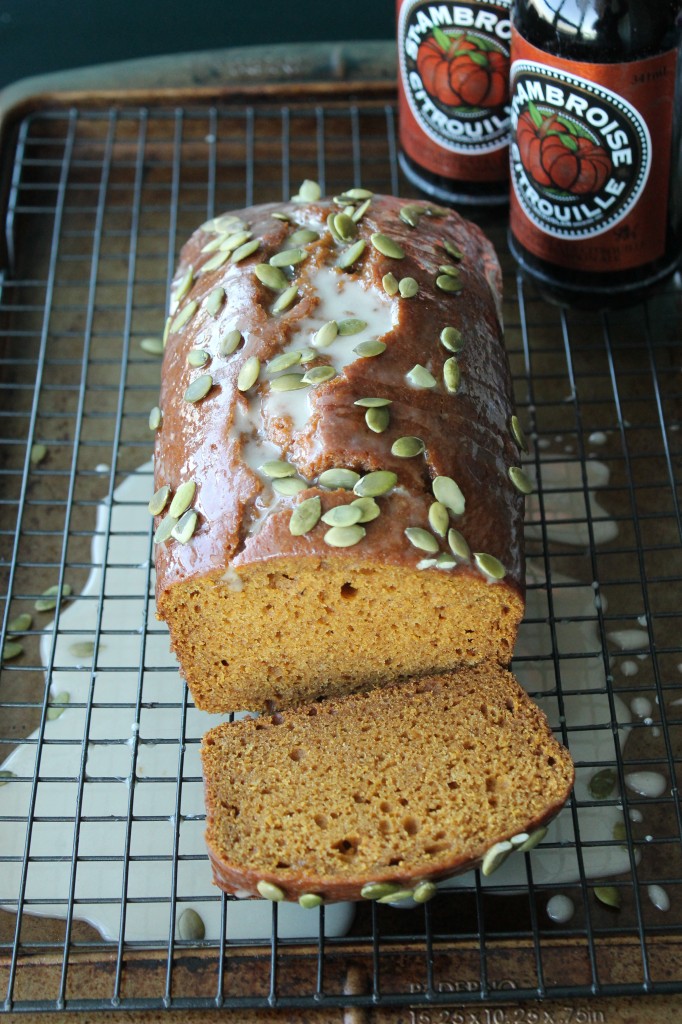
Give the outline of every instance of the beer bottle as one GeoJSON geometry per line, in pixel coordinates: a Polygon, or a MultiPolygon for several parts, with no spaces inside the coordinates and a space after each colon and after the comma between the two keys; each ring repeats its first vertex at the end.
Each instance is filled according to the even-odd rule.
{"type": "Polygon", "coordinates": [[[679,58],[680,0],[513,0],[510,68],[511,146],[510,246],[520,266],[551,297],[570,304],[604,307],[642,299],[675,272],[680,251],[682,71],[679,58]]]}
{"type": "Polygon", "coordinates": [[[399,72],[398,76],[400,164],[409,181],[431,198],[442,202],[495,205],[509,202],[509,110],[508,99],[510,0],[465,0],[443,3],[432,0],[398,0],[397,9],[399,72]]]}

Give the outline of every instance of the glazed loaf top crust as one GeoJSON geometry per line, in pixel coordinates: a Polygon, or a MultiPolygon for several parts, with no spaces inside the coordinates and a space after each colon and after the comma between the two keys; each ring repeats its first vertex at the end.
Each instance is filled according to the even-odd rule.
{"type": "Polygon", "coordinates": [[[508,472],[519,465],[522,437],[512,421],[511,385],[500,325],[500,272],[494,251],[482,232],[453,212],[410,201],[408,223],[401,216],[405,201],[374,195],[353,228],[346,225],[346,241],[331,231],[327,220],[344,207],[332,201],[279,203],[250,208],[205,224],[182,249],[167,326],[160,403],[162,418],[155,445],[155,486],[175,494],[183,483],[195,483],[191,504],[198,516],[189,544],[170,539],[156,546],[157,597],[177,581],[215,574],[279,556],[339,558],[349,553],[324,541],[329,526],[320,522],[300,536],[291,532],[291,513],[303,500],[320,495],[323,510],[347,500],[348,494],[318,480],[329,469],[348,469],[361,476],[380,470],[396,474],[396,484],[378,499],[382,513],[362,527],[362,539],[351,548],[355,562],[415,566],[440,554],[452,558],[447,540],[428,521],[436,476],[455,480],[465,503],[450,522],[471,548],[449,571],[477,575],[495,565],[472,554],[490,555],[503,564],[505,584],[523,593],[522,496],[508,472]],[[269,461],[288,463],[299,493],[281,494],[261,466],[269,461]],[[287,250],[298,250],[291,265],[276,268],[283,277],[264,284],[262,266],[287,250]],[[378,432],[367,425],[364,398],[383,399],[385,429],[378,432]],[[294,390],[282,390],[276,379],[325,367],[311,385],[290,377],[294,390]],[[404,437],[423,441],[423,452],[410,456],[395,454],[394,443],[404,437]],[[436,539],[436,551],[414,545],[405,529],[424,530],[436,539]],[[322,345],[317,331],[331,320],[341,327],[332,343],[322,345]],[[272,364],[276,356],[304,352],[291,366],[272,364]],[[364,342],[378,339],[386,349],[370,356],[364,342]],[[197,399],[186,389],[199,377],[196,389],[207,393],[197,399]],[[233,249],[235,237],[244,236],[247,249],[233,249]],[[444,344],[440,332],[453,327],[444,344]]]}

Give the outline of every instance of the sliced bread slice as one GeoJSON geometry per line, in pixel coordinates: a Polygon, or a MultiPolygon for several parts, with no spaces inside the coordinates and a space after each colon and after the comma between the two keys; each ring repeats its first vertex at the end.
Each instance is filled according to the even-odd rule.
{"type": "Polygon", "coordinates": [[[305,706],[287,712],[220,725],[205,735],[202,754],[207,812],[207,845],[217,886],[236,895],[303,901],[303,905],[364,898],[401,899],[411,895],[423,900],[435,892],[433,882],[483,864],[487,871],[510,850],[523,847],[562,807],[572,788],[575,772],[568,752],[554,738],[546,719],[509,672],[495,665],[483,665],[305,706]]]}

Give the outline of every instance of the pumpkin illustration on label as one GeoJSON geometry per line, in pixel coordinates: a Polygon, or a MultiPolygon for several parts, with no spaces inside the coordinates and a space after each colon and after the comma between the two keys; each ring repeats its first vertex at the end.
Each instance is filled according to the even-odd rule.
{"type": "Polygon", "coordinates": [[[525,169],[539,185],[580,196],[598,192],[603,186],[612,170],[612,162],[606,150],[573,121],[556,115],[554,111],[542,112],[534,103],[529,102],[528,109],[519,116],[517,128],[517,141],[520,159],[525,169]]]}
{"type": "Polygon", "coordinates": [[[508,99],[508,64],[506,56],[483,36],[467,32],[450,35],[436,26],[431,35],[420,44],[416,62],[424,87],[431,96],[445,106],[454,108],[465,107],[480,109],[499,107],[508,99]]]}

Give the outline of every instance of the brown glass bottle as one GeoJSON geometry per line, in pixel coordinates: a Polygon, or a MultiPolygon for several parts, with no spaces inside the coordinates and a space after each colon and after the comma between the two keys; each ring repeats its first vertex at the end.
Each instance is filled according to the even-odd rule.
{"type": "Polygon", "coordinates": [[[442,4],[427,0],[397,0],[400,165],[409,181],[432,199],[442,202],[488,205],[507,204],[509,196],[508,137],[509,129],[508,83],[510,22],[509,15],[510,0],[464,0],[442,4]]]}
{"type": "Polygon", "coordinates": [[[682,64],[679,58],[680,0],[514,0],[512,7],[511,73],[511,149],[510,248],[524,272],[549,296],[572,304],[607,307],[641,299],[672,276],[678,265],[681,239],[682,159],[680,144],[682,64]]]}

